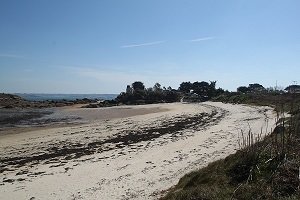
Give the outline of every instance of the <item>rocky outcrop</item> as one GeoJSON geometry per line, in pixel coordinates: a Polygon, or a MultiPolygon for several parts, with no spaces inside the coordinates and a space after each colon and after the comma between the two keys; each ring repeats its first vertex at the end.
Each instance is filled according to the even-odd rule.
{"type": "Polygon", "coordinates": [[[19,96],[11,94],[0,93],[0,108],[40,108],[59,107],[68,106],[76,104],[88,104],[96,102],[96,100],[91,100],[86,98],[82,99],[77,99],[72,101],[66,100],[61,100],[53,101],[55,100],[39,101],[29,101],[24,99],[19,96]]]}

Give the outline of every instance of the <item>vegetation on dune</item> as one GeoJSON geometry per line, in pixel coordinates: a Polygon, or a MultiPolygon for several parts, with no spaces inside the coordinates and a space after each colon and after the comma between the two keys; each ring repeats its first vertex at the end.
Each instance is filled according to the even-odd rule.
{"type": "Polygon", "coordinates": [[[210,81],[210,83],[204,81],[198,82],[198,81],[193,83],[189,82],[182,82],[177,90],[180,91],[185,101],[205,101],[224,93],[225,91],[221,88],[216,89],[216,81],[210,81]]]}
{"type": "Polygon", "coordinates": [[[178,184],[169,190],[165,197],[161,200],[175,200],[229,199],[300,199],[300,109],[300,94],[281,94],[277,92],[271,93],[251,92],[243,90],[236,93],[230,93],[224,94],[214,99],[232,103],[245,103],[259,105],[267,105],[275,107],[278,115],[277,126],[272,133],[259,142],[255,143],[252,139],[254,134],[250,132],[245,135],[241,144],[242,149],[222,160],[217,161],[210,164],[206,167],[188,174],[181,178],[178,184]],[[286,112],[290,113],[290,117],[286,118],[283,116],[286,112]]]}
{"type": "Polygon", "coordinates": [[[158,83],[157,83],[152,87],[146,89],[143,82],[137,81],[131,84],[127,86],[126,92],[122,92],[115,100],[120,103],[123,104],[142,104],[163,103],[167,103],[176,102],[180,100],[180,95],[178,91],[169,87],[167,88],[163,87],[158,83]]]}
{"type": "Polygon", "coordinates": [[[275,88],[265,88],[260,84],[257,83],[249,84],[249,86],[241,86],[237,88],[237,92],[230,92],[221,88],[216,88],[216,81],[205,82],[205,81],[197,82],[182,82],[177,89],[162,87],[160,83],[156,83],[153,87],[146,88],[143,82],[139,81],[134,81],[131,85],[127,85],[126,91],[122,92],[113,100],[107,100],[96,103],[92,103],[83,107],[93,108],[115,106],[125,104],[130,105],[161,103],[169,103],[181,101],[188,102],[201,102],[209,100],[226,102],[227,103],[247,103],[259,105],[269,105],[279,99],[284,94],[298,93],[300,86],[296,85],[292,85],[283,90],[279,90],[275,88]]]}
{"type": "Polygon", "coordinates": [[[225,92],[222,88],[216,89],[216,81],[212,81],[209,83],[204,81],[191,83],[192,82],[182,82],[177,90],[170,87],[166,88],[161,86],[161,84],[157,83],[152,87],[146,88],[142,82],[137,81],[127,86],[126,91],[122,93],[114,100],[120,104],[143,104],[162,103],[166,103],[177,102],[181,100],[188,101],[203,101],[208,100],[221,94],[225,92]]]}

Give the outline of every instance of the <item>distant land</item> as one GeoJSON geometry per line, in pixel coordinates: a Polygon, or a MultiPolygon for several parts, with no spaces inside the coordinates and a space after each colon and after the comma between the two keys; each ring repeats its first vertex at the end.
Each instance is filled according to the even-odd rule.
{"type": "Polygon", "coordinates": [[[119,95],[117,94],[56,94],[38,93],[13,93],[29,101],[36,101],[55,100],[64,100],[62,99],[69,100],[83,99],[85,98],[89,99],[110,100],[114,99],[119,95]]]}

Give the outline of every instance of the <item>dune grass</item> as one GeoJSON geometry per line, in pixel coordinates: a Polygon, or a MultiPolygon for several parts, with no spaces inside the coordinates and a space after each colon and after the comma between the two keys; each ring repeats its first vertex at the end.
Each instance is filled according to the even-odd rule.
{"type": "Polygon", "coordinates": [[[254,134],[250,131],[244,135],[240,150],[224,159],[211,163],[206,167],[190,173],[181,178],[177,185],[170,189],[166,195],[161,200],[191,200],[234,199],[300,199],[300,113],[299,109],[300,101],[300,97],[294,98],[281,96],[277,102],[272,96],[268,102],[266,95],[261,102],[258,98],[247,100],[249,102],[259,101],[265,105],[271,105],[276,107],[278,119],[277,126],[273,132],[260,141],[254,142],[254,134]],[[290,112],[290,117],[286,118],[283,116],[285,112],[290,112]]]}

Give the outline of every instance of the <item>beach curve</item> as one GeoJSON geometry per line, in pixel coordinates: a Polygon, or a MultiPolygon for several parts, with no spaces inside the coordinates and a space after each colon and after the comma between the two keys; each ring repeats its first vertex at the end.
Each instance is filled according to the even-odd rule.
{"type": "Polygon", "coordinates": [[[156,108],[161,112],[149,112],[138,115],[125,116],[120,118],[101,119],[84,124],[74,126],[33,131],[22,134],[2,137],[0,141],[0,165],[1,169],[0,190],[3,199],[142,199],[157,199],[162,195],[163,191],[176,184],[181,176],[191,171],[205,166],[209,163],[233,153],[239,148],[239,141],[241,129],[246,132],[250,128],[255,133],[262,133],[267,134],[274,127],[275,115],[271,108],[251,106],[227,104],[212,102],[197,104],[185,104],[181,103],[146,105],[137,107],[129,106],[125,109],[146,109],[156,108]]]}

